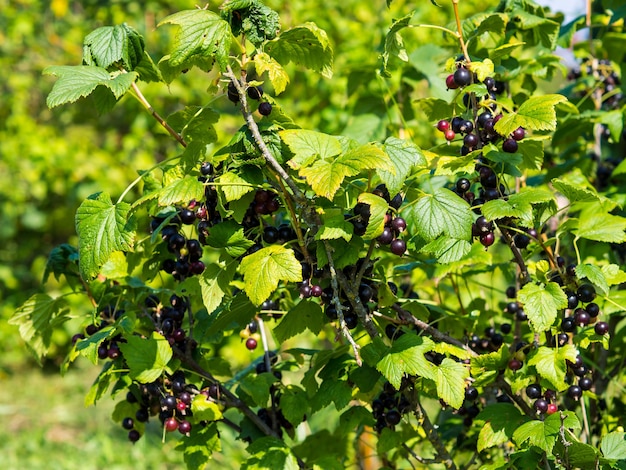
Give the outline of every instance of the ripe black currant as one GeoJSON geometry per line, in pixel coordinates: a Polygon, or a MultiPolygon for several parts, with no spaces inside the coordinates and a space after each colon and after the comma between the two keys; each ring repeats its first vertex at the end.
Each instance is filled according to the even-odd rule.
{"type": "Polygon", "coordinates": [[[585,303],[593,301],[595,297],[596,293],[595,288],[590,284],[582,284],[577,291],[577,295],[580,301],[585,303]]]}
{"type": "Polygon", "coordinates": [[[608,333],[609,329],[609,324],[606,322],[602,321],[595,324],[594,329],[595,333],[602,336],[608,333]]]}
{"type": "Polygon", "coordinates": [[[401,256],[405,253],[406,249],[406,243],[404,240],[400,239],[394,239],[390,244],[390,251],[394,254],[400,256],[401,256]]]}
{"type": "Polygon", "coordinates": [[[533,407],[534,405],[535,410],[539,412],[539,413],[543,413],[547,412],[548,408],[548,403],[545,399],[541,398],[540,398],[535,401],[533,407]]]}
{"type": "Polygon", "coordinates": [[[459,194],[463,194],[470,190],[471,185],[470,181],[466,178],[462,178],[456,181],[456,189],[459,194]]]}
{"type": "Polygon", "coordinates": [[[271,114],[272,110],[272,105],[267,102],[263,102],[259,104],[258,110],[260,114],[264,116],[268,116],[271,114]]]}
{"type": "Polygon", "coordinates": [[[506,139],[503,143],[502,147],[503,151],[509,153],[513,153],[517,152],[518,148],[518,144],[516,140],[512,138],[508,139],[506,139]]]}
{"type": "Polygon", "coordinates": [[[479,394],[478,390],[475,387],[471,386],[466,389],[465,394],[465,400],[470,401],[474,401],[478,398],[479,394]]]}
{"type": "Polygon", "coordinates": [[[526,387],[526,395],[531,399],[536,399],[542,397],[541,386],[537,384],[531,384],[526,387]]]}
{"type": "Polygon", "coordinates": [[[453,77],[454,79],[454,83],[459,87],[466,86],[470,84],[472,79],[472,75],[470,71],[464,67],[459,67],[454,73],[453,77]]]}
{"type": "Polygon", "coordinates": [[[255,100],[259,100],[263,94],[263,90],[261,86],[251,86],[247,88],[247,93],[248,97],[255,100]]]}

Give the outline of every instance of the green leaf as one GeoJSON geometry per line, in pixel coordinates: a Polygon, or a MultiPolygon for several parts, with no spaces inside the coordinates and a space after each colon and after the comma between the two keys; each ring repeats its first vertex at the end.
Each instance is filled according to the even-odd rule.
{"type": "Polygon", "coordinates": [[[605,435],[602,439],[600,446],[604,458],[612,460],[626,460],[626,433],[622,432],[612,432],[605,435]]]}
{"type": "Polygon", "coordinates": [[[286,340],[308,329],[314,334],[319,334],[323,327],[326,321],[324,314],[319,304],[310,300],[302,300],[283,317],[278,325],[274,328],[273,332],[278,342],[282,343],[286,340]]]}
{"type": "MultiPolygon", "coordinates": [[[[356,263],[359,258],[360,248],[362,241],[360,237],[353,236],[353,239],[360,240],[349,243],[342,239],[338,239],[328,240],[327,242],[330,246],[336,269],[341,269],[352,264],[356,263]]],[[[322,268],[328,264],[328,259],[324,243],[318,243],[316,252],[318,267],[322,268]]]]}
{"type": "Polygon", "coordinates": [[[124,253],[120,251],[113,251],[107,261],[102,267],[100,271],[100,274],[108,279],[121,279],[125,278],[128,274],[128,263],[126,257],[124,253]]]}
{"type": "Polygon", "coordinates": [[[454,106],[447,101],[437,98],[423,98],[415,101],[415,106],[426,114],[428,121],[435,122],[441,120],[446,120],[454,115],[454,106]]]}
{"type": "Polygon", "coordinates": [[[223,17],[229,21],[234,36],[242,35],[256,47],[260,48],[265,41],[274,39],[280,29],[279,17],[278,13],[257,0],[251,1],[244,1],[232,0],[224,3],[221,8],[223,17]]]}
{"type": "Polygon", "coordinates": [[[315,240],[328,240],[341,238],[348,242],[351,240],[353,234],[354,226],[345,219],[343,211],[332,209],[330,210],[326,210],[321,216],[322,224],[315,236],[315,240]]]}
{"type": "Polygon", "coordinates": [[[144,56],[144,41],[142,36],[134,29],[126,24],[120,25],[106,26],[98,28],[86,36],[83,45],[83,62],[88,65],[94,65],[99,67],[107,68],[120,62],[127,71],[132,71],[140,63],[144,56]]]}
{"type": "Polygon", "coordinates": [[[558,310],[567,307],[567,297],[564,293],[559,285],[553,282],[549,282],[542,286],[531,283],[526,284],[518,293],[518,299],[523,306],[534,332],[539,333],[548,330],[552,325],[556,319],[558,310]]]}
{"type": "Polygon", "coordinates": [[[336,380],[326,379],[321,383],[317,392],[311,400],[311,408],[313,412],[317,411],[327,406],[331,403],[334,403],[336,410],[340,411],[341,410],[348,406],[352,398],[353,387],[344,380],[336,380]]]}
{"type": "Polygon", "coordinates": [[[284,247],[279,245],[271,245],[245,257],[240,264],[240,270],[243,274],[244,280],[244,290],[254,305],[259,305],[266,300],[277,287],[280,280],[295,282],[302,282],[302,268],[299,261],[295,258],[293,250],[284,247]]]}
{"type": "Polygon", "coordinates": [[[438,188],[432,194],[424,194],[414,205],[407,208],[412,218],[410,225],[415,226],[419,234],[430,241],[444,234],[456,239],[467,240],[471,239],[471,227],[473,219],[469,204],[450,190],[443,188],[438,188]]]}
{"type": "Polygon", "coordinates": [[[247,181],[236,173],[232,172],[226,172],[217,179],[217,182],[221,184],[220,189],[224,194],[226,202],[237,200],[247,193],[256,189],[247,181]]]}
{"type": "Polygon", "coordinates": [[[200,146],[212,143],[217,140],[217,134],[213,125],[219,120],[219,114],[214,110],[205,106],[187,106],[181,110],[168,116],[167,123],[185,138],[189,147],[190,143],[196,143],[200,146]]]}
{"type": "Polygon", "coordinates": [[[532,226],[533,218],[532,204],[537,204],[549,202],[554,200],[553,194],[549,191],[539,188],[535,188],[525,187],[517,193],[510,195],[507,200],[501,199],[495,199],[484,204],[482,210],[482,214],[489,220],[496,220],[509,217],[521,219],[523,226],[532,226]]]}
{"type": "Polygon", "coordinates": [[[295,27],[280,34],[278,38],[266,44],[265,51],[279,63],[283,66],[290,62],[296,63],[321,74],[327,78],[332,78],[333,54],[331,46],[325,31],[321,29],[314,23],[309,22],[302,25],[295,27]]]}
{"type": "Polygon", "coordinates": [[[469,376],[469,369],[462,364],[446,357],[436,369],[436,376],[435,380],[436,384],[438,397],[454,408],[460,408],[465,398],[466,380],[469,376]]]}
{"type": "Polygon", "coordinates": [[[392,347],[387,351],[377,364],[376,367],[381,373],[395,388],[399,390],[402,378],[405,374],[418,375],[432,380],[436,380],[438,376],[437,367],[423,356],[425,353],[433,349],[434,343],[428,338],[420,336],[410,335],[403,335],[393,343],[392,347]]]}
{"type": "Polygon", "coordinates": [[[213,313],[220,305],[225,294],[229,289],[229,283],[232,279],[236,267],[233,263],[225,269],[216,264],[210,264],[205,269],[201,276],[198,277],[203,302],[208,314],[213,313]]]}
{"type": "Polygon", "coordinates": [[[337,137],[315,131],[296,129],[279,131],[280,137],[294,154],[294,158],[287,163],[296,170],[309,165],[318,158],[324,160],[337,155],[341,153],[342,149],[339,139],[337,137]]]}
{"type": "Polygon", "coordinates": [[[223,416],[219,406],[216,402],[209,400],[207,396],[203,394],[196,394],[191,404],[191,409],[194,419],[201,421],[215,421],[220,420],[223,416]]]}
{"type": "Polygon", "coordinates": [[[522,103],[516,113],[505,114],[503,118],[496,123],[495,129],[500,135],[507,136],[520,126],[528,130],[539,130],[554,131],[556,127],[556,115],[555,106],[560,103],[568,101],[563,95],[553,94],[531,97],[522,103]]]}
{"type": "Polygon", "coordinates": [[[303,421],[309,410],[309,399],[304,389],[294,385],[289,385],[284,388],[280,398],[281,410],[286,419],[294,426],[298,425],[303,421]]]}
{"type": "Polygon", "coordinates": [[[46,283],[50,274],[53,274],[56,280],[59,280],[61,275],[63,274],[67,277],[73,277],[78,275],[78,263],[79,257],[77,248],[71,245],[65,243],[53,248],[48,257],[45,268],[43,278],[43,283],[46,283]]]}
{"type": "Polygon", "coordinates": [[[224,249],[229,256],[238,257],[244,254],[248,249],[254,245],[255,242],[245,237],[243,228],[238,224],[232,221],[227,220],[211,227],[207,241],[207,245],[219,249],[224,249]]]}
{"type": "Polygon", "coordinates": [[[561,425],[566,429],[580,429],[580,424],[577,417],[573,412],[567,411],[550,415],[543,421],[534,420],[524,423],[514,432],[513,437],[514,441],[519,445],[528,440],[530,444],[538,447],[550,454],[561,431],[561,425]],[[561,415],[565,416],[561,422],[561,415]]]}
{"type": "Polygon", "coordinates": [[[69,309],[66,300],[62,297],[54,299],[46,294],[35,294],[28,299],[25,303],[16,310],[14,314],[9,320],[9,324],[18,326],[20,335],[35,355],[39,363],[47,353],[50,347],[53,333],[55,329],[69,319],[69,309]]]}
{"type": "Polygon", "coordinates": [[[559,348],[550,348],[545,346],[541,346],[533,352],[528,361],[528,365],[534,366],[540,376],[549,382],[554,390],[563,391],[569,386],[565,381],[567,369],[566,361],[575,362],[578,353],[575,347],[571,344],[567,344],[559,348]]]}
{"type": "Polygon", "coordinates": [[[277,379],[272,373],[263,373],[256,375],[247,375],[239,381],[238,394],[242,391],[250,397],[253,401],[255,406],[265,407],[268,403],[270,396],[270,389],[277,379]]]}
{"type": "Polygon", "coordinates": [[[426,166],[426,160],[421,150],[414,144],[410,141],[396,138],[397,137],[389,137],[384,144],[384,150],[389,157],[394,168],[393,172],[380,169],[376,172],[386,186],[392,197],[402,189],[404,182],[414,167],[421,167],[426,166]]]}
{"type": "Polygon", "coordinates": [[[119,347],[128,366],[130,377],[142,383],[149,383],[154,381],[158,378],[165,372],[168,363],[172,357],[172,349],[167,339],[157,332],[153,332],[150,338],[143,338],[133,335],[126,337],[127,343],[119,343],[119,347]]]}
{"type": "Polygon", "coordinates": [[[379,168],[394,172],[394,169],[388,156],[382,149],[370,144],[365,145],[349,151],[333,159],[323,160],[318,160],[310,166],[305,168],[300,169],[300,175],[306,178],[308,183],[315,192],[315,193],[328,199],[332,200],[337,191],[346,177],[359,174],[362,170],[379,168]]]}
{"type": "Polygon", "coordinates": [[[178,441],[175,448],[178,451],[183,452],[183,458],[187,467],[192,469],[203,470],[211,459],[212,453],[221,451],[221,443],[216,423],[211,423],[206,426],[194,426],[190,435],[178,441]]]}
{"type": "Polygon", "coordinates": [[[215,13],[205,9],[197,9],[177,12],[167,17],[158,24],[159,27],[165,24],[173,24],[179,27],[174,40],[173,49],[169,56],[168,63],[170,67],[190,66],[197,65],[195,59],[199,58],[206,59],[216,59],[222,69],[225,70],[232,37],[229,24],[215,13]]]}
{"type": "Polygon", "coordinates": [[[443,235],[442,236],[422,247],[420,252],[433,253],[437,258],[439,263],[452,263],[460,260],[470,252],[472,244],[466,240],[461,240],[443,235]]]}
{"type": "Polygon", "coordinates": [[[376,238],[383,232],[384,228],[386,214],[389,209],[389,204],[381,197],[371,193],[361,193],[358,198],[358,202],[369,205],[370,215],[365,233],[362,235],[364,239],[369,240],[376,238]]]}
{"type": "Polygon", "coordinates": [[[79,242],[80,270],[83,278],[90,279],[98,274],[101,267],[106,263],[113,252],[118,251],[128,251],[132,248],[136,225],[134,217],[129,217],[130,205],[124,202],[113,204],[108,193],[98,193],[91,196],[80,205],[76,213],[75,220],[79,242]]]}
{"type": "Polygon", "coordinates": [[[387,70],[388,64],[390,57],[397,57],[406,63],[409,59],[408,54],[406,50],[402,36],[398,32],[407,27],[408,27],[412,18],[414,13],[411,13],[397,20],[395,20],[385,38],[384,51],[382,55],[383,61],[383,70],[387,70]]]}
{"type": "Polygon", "coordinates": [[[584,187],[579,184],[573,183],[560,179],[553,179],[552,184],[556,190],[560,192],[564,196],[572,203],[579,202],[592,202],[601,201],[599,196],[593,187],[584,187]]]}
{"type": "Polygon", "coordinates": [[[298,470],[299,468],[297,460],[289,448],[283,441],[273,437],[262,437],[257,439],[248,447],[247,452],[253,456],[241,465],[241,470],[298,470]]]}
{"type": "Polygon", "coordinates": [[[116,72],[109,73],[106,69],[94,66],[80,66],[54,66],[48,67],[42,72],[46,75],[53,75],[58,77],[57,81],[54,85],[52,90],[48,96],[46,102],[48,107],[52,108],[62,104],[76,102],[79,98],[88,96],[100,85],[109,88],[117,100],[126,93],[138,76],[135,72],[126,73],[116,72]]]}
{"type": "Polygon", "coordinates": [[[603,265],[601,270],[605,278],[608,285],[611,286],[620,284],[626,282],[626,272],[622,271],[618,265],[612,264],[607,265],[603,265]]]}
{"type": "Polygon", "coordinates": [[[203,183],[199,181],[196,176],[187,175],[183,177],[174,179],[159,191],[159,205],[165,206],[174,205],[184,202],[187,203],[192,200],[201,200],[204,196],[205,189],[203,183]]]}
{"type": "MultiPolygon", "coordinates": [[[[454,272],[458,272],[463,268],[468,266],[477,267],[481,265],[489,266],[492,262],[492,255],[480,244],[471,244],[468,252],[459,259],[455,261],[448,261],[436,267],[435,274],[437,278],[443,277],[449,273],[454,272]]],[[[442,259],[447,259],[446,255],[449,251],[451,255],[453,250],[458,249],[454,245],[460,241],[454,239],[450,239],[452,244],[447,251],[443,251],[440,255],[437,251],[435,255],[443,257],[439,259],[440,263],[443,263],[442,259]]],[[[445,240],[445,237],[441,237],[441,240],[445,240]]],[[[428,244],[436,243],[437,241],[428,244]]],[[[470,242],[464,242],[468,244],[470,242]]]]}
{"type": "Polygon", "coordinates": [[[504,368],[509,358],[508,355],[508,348],[502,347],[497,351],[479,355],[471,358],[471,376],[477,379],[474,384],[476,386],[486,386],[493,382],[499,374],[499,371],[504,368]]]}
{"type": "Polygon", "coordinates": [[[110,326],[102,329],[90,336],[77,342],[75,348],[78,353],[90,360],[93,364],[97,364],[99,359],[97,352],[98,346],[105,340],[109,338],[116,333],[116,329],[112,326],[110,326]]]}
{"type": "Polygon", "coordinates": [[[596,206],[591,206],[580,213],[579,220],[579,224],[576,233],[578,237],[596,241],[614,243],[621,243],[626,241],[626,218],[609,214],[598,210],[596,206]]]}
{"type": "Polygon", "coordinates": [[[277,96],[284,91],[289,82],[289,78],[283,67],[275,60],[267,54],[263,52],[259,52],[254,57],[254,61],[256,72],[259,76],[266,72],[277,96]]]}
{"type": "Polygon", "coordinates": [[[507,403],[493,403],[483,409],[475,419],[481,421],[485,422],[479,433],[477,445],[477,450],[481,452],[486,449],[503,444],[512,439],[515,430],[522,424],[529,420],[514,405],[507,403]]]}
{"type": "Polygon", "coordinates": [[[604,273],[600,267],[590,264],[582,263],[577,265],[575,269],[576,275],[579,280],[587,279],[596,286],[602,291],[604,295],[607,295],[609,290],[609,286],[604,274],[604,273]]]}

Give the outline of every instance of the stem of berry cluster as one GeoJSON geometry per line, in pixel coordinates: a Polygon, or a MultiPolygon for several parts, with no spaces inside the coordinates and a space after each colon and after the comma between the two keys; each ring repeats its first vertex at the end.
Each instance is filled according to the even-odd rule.
{"type": "Polygon", "coordinates": [[[459,0],[452,0],[453,7],[457,28],[459,42],[465,58],[467,65],[471,62],[470,56],[469,56],[466,44],[463,37],[463,31],[460,17],[458,7],[459,0]]]}
{"type": "Polygon", "coordinates": [[[456,470],[456,465],[450,454],[441,440],[435,427],[431,422],[427,414],[421,405],[417,392],[414,395],[414,402],[416,407],[415,412],[416,416],[420,422],[429,440],[435,449],[439,458],[438,461],[444,465],[446,469],[452,470],[456,470]]]}

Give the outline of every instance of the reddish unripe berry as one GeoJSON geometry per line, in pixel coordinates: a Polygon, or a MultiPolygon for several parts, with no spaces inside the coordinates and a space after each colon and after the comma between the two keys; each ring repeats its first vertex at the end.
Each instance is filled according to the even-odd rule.
{"type": "Polygon", "coordinates": [[[453,141],[456,136],[455,132],[453,130],[449,129],[444,132],[444,136],[447,141],[453,141]]]}
{"type": "Polygon", "coordinates": [[[171,417],[167,419],[166,419],[164,423],[164,426],[167,432],[172,432],[177,430],[179,425],[175,417],[171,417]]]}
{"type": "Polygon", "coordinates": [[[256,349],[257,345],[257,340],[251,337],[246,340],[246,348],[252,351],[252,350],[256,349]]]}
{"type": "Polygon", "coordinates": [[[558,407],[557,405],[553,403],[549,403],[547,409],[546,414],[550,415],[556,413],[554,412],[558,411],[558,407]]]}
{"type": "Polygon", "coordinates": [[[490,232],[485,234],[481,235],[479,239],[481,244],[486,247],[492,246],[495,241],[495,236],[493,232],[490,232]]]}
{"type": "Polygon", "coordinates": [[[440,120],[437,124],[437,129],[442,132],[444,132],[450,128],[450,124],[449,121],[445,120],[440,120]]]}
{"type": "Polygon", "coordinates": [[[510,370],[516,371],[522,368],[523,364],[520,360],[516,359],[512,359],[508,362],[508,366],[510,370]]]}
{"type": "Polygon", "coordinates": [[[447,76],[446,81],[446,85],[448,89],[454,89],[458,88],[458,86],[454,79],[454,75],[452,74],[451,74],[447,76]]]}
{"type": "Polygon", "coordinates": [[[176,405],[176,409],[180,411],[185,411],[187,407],[187,405],[181,401],[178,401],[176,405]]]}

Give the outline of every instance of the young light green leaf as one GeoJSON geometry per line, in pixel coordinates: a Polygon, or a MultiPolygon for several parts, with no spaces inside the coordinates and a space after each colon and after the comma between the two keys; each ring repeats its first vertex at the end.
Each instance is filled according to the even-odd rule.
{"type": "Polygon", "coordinates": [[[600,446],[604,458],[611,460],[626,460],[626,433],[622,432],[612,432],[605,435],[602,439],[600,446]]]}
{"type": "Polygon", "coordinates": [[[367,169],[382,168],[391,171],[395,171],[389,158],[386,153],[374,145],[367,144],[349,151],[331,160],[319,160],[308,167],[300,169],[300,175],[306,178],[308,183],[315,192],[315,193],[328,199],[332,200],[337,191],[346,177],[354,176],[367,169]]]}
{"type": "Polygon", "coordinates": [[[207,244],[213,248],[224,249],[229,256],[236,257],[243,255],[250,247],[254,245],[254,241],[247,238],[244,233],[244,229],[238,224],[228,220],[213,226],[209,232],[207,239],[207,244]]]}
{"type": "Polygon", "coordinates": [[[579,217],[579,224],[576,232],[578,237],[596,241],[612,243],[621,243],[626,241],[626,218],[599,211],[593,206],[582,211],[579,217]]]}
{"type": "Polygon", "coordinates": [[[321,216],[323,222],[317,233],[315,235],[315,240],[329,240],[341,238],[348,242],[351,240],[353,234],[354,226],[345,219],[343,211],[337,210],[326,210],[321,216]]]}
{"type": "MultiPolygon", "coordinates": [[[[519,446],[528,440],[530,444],[538,447],[547,453],[551,453],[557,438],[557,434],[550,433],[546,428],[545,422],[536,420],[535,420],[524,423],[514,431],[513,438],[514,440],[519,446]]],[[[556,413],[551,416],[555,416],[559,413],[556,413]]]]}
{"type": "Polygon", "coordinates": [[[188,202],[192,200],[201,200],[204,196],[205,189],[203,183],[199,181],[196,176],[188,175],[181,178],[176,178],[172,180],[164,187],[159,192],[159,205],[164,206],[174,205],[184,202],[188,202]]]}
{"type": "Polygon", "coordinates": [[[264,52],[259,52],[254,57],[254,61],[256,72],[259,76],[266,72],[277,96],[284,91],[289,82],[289,78],[283,67],[274,59],[264,52]]]}
{"type": "Polygon", "coordinates": [[[280,28],[279,16],[277,12],[267,6],[259,0],[231,0],[223,3],[221,7],[222,15],[229,22],[234,36],[243,36],[257,48],[261,48],[264,42],[275,38],[280,28]]]}
{"type": "Polygon", "coordinates": [[[142,36],[133,28],[125,24],[120,25],[99,27],[85,37],[83,45],[83,63],[100,67],[107,68],[119,62],[127,71],[132,71],[142,61],[144,54],[144,41],[142,36]]]}
{"type": "Polygon", "coordinates": [[[218,177],[217,182],[221,184],[220,189],[224,194],[226,201],[228,202],[240,199],[245,194],[254,190],[255,188],[247,181],[234,172],[227,172],[218,177]]]}
{"type": "Polygon", "coordinates": [[[215,13],[205,9],[197,9],[181,11],[167,17],[158,24],[159,27],[165,24],[173,24],[178,26],[179,28],[174,40],[173,50],[169,56],[168,62],[171,67],[178,67],[187,65],[191,66],[195,65],[194,59],[198,57],[211,59],[215,58],[223,70],[226,68],[228,55],[232,37],[229,24],[215,13]]]}
{"type": "Polygon", "coordinates": [[[367,240],[376,238],[384,231],[385,216],[389,208],[389,204],[383,198],[371,193],[361,193],[358,198],[358,202],[369,205],[370,215],[365,234],[363,234],[363,238],[367,240]]]}
{"type": "Polygon", "coordinates": [[[108,261],[111,254],[115,251],[129,251],[132,246],[135,233],[135,220],[133,216],[129,217],[130,205],[124,202],[113,204],[108,193],[97,193],[86,199],[79,207],[76,213],[75,220],[79,243],[79,253],[80,259],[79,263],[81,274],[85,279],[90,279],[96,276],[102,266],[108,261]]]}
{"type": "Polygon", "coordinates": [[[119,343],[119,347],[128,366],[129,370],[129,374],[132,379],[142,383],[149,383],[154,381],[165,372],[168,363],[172,357],[172,349],[167,339],[157,332],[153,332],[149,338],[143,338],[133,335],[126,336],[127,343],[119,343]]]}
{"type": "Polygon", "coordinates": [[[553,179],[552,184],[554,188],[566,197],[571,203],[580,202],[593,202],[600,201],[600,197],[592,187],[586,188],[579,184],[575,184],[561,179],[553,179]]]}
{"type": "Polygon", "coordinates": [[[57,76],[58,78],[46,100],[47,106],[52,108],[62,104],[76,102],[79,98],[88,96],[95,90],[97,86],[104,86],[111,90],[116,98],[119,98],[126,93],[138,76],[135,72],[125,73],[116,72],[110,73],[105,69],[97,66],[82,66],[55,66],[47,67],[43,72],[44,74],[57,76]]]}
{"type": "Polygon", "coordinates": [[[315,131],[296,129],[291,129],[278,132],[280,137],[294,154],[294,158],[287,163],[296,170],[309,165],[315,160],[320,159],[324,160],[335,156],[341,153],[342,148],[338,138],[330,135],[315,131]]]}
{"type": "Polygon", "coordinates": [[[438,188],[432,194],[424,194],[414,205],[407,208],[407,212],[411,218],[410,225],[415,226],[420,234],[430,241],[444,234],[456,239],[467,240],[471,239],[471,227],[473,220],[469,204],[453,192],[445,188],[438,188]]]}
{"type": "Polygon", "coordinates": [[[483,409],[475,419],[481,421],[485,422],[481,429],[478,437],[477,450],[481,452],[486,449],[503,444],[512,439],[514,432],[518,427],[529,419],[520,412],[513,404],[507,403],[495,403],[483,409]]]}
{"type": "Polygon", "coordinates": [[[48,351],[51,344],[52,335],[53,331],[66,321],[69,320],[69,309],[65,298],[61,297],[55,299],[46,294],[35,294],[28,299],[25,303],[16,310],[14,315],[8,321],[9,324],[18,326],[20,335],[35,355],[38,362],[45,356],[48,351]]]}
{"type": "Polygon", "coordinates": [[[384,51],[382,55],[383,61],[383,70],[387,70],[389,59],[392,57],[397,57],[406,63],[409,59],[408,54],[404,45],[403,39],[399,32],[403,29],[409,26],[410,21],[415,13],[411,13],[397,20],[395,20],[385,38],[384,51]]]}
{"type": "Polygon", "coordinates": [[[604,273],[600,267],[591,264],[585,263],[581,263],[576,266],[575,270],[577,278],[581,280],[586,278],[587,279],[601,290],[603,294],[607,295],[609,290],[609,285],[604,274],[604,273]]]}
{"type": "Polygon", "coordinates": [[[446,357],[436,369],[436,376],[435,380],[436,384],[438,397],[454,408],[460,408],[464,402],[466,384],[466,380],[469,376],[469,369],[462,364],[446,357]]]}
{"type": "Polygon", "coordinates": [[[210,401],[206,395],[202,394],[196,394],[191,404],[191,410],[195,419],[206,421],[216,421],[222,418],[222,413],[218,404],[213,401],[210,401]]]}
{"type": "Polygon", "coordinates": [[[534,96],[523,102],[516,113],[505,114],[503,118],[496,123],[495,129],[500,135],[507,136],[520,126],[529,130],[542,130],[553,131],[556,127],[556,114],[555,107],[558,103],[567,102],[567,97],[557,94],[547,94],[540,96],[534,96]]]}
{"type": "Polygon", "coordinates": [[[569,343],[557,349],[541,346],[533,352],[528,361],[528,365],[534,366],[540,376],[549,382],[554,390],[559,391],[565,390],[568,386],[565,380],[567,369],[566,361],[575,362],[578,352],[574,346],[569,343]]]}
{"type": "Polygon", "coordinates": [[[609,286],[617,285],[626,282],[626,272],[622,271],[618,265],[614,264],[607,265],[603,265],[601,270],[609,286]]]}
{"type": "Polygon", "coordinates": [[[414,144],[411,141],[399,139],[395,137],[389,137],[384,144],[384,150],[389,157],[394,168],[394,172],[378,169],[377,173],[386,186],[392,197],[401,190],[405,180],[414,167],[422,167],[426,165],[426,160],[421,150],[414,144]]]}
{"type": "Polygon", "coordinates": [[[280,245],[271,245],[245,257],[240,264],[240,270],[243,274],[244,278],[244,290],[254,305],[259,305],[264,302],[277,287],[280,280],[292,282],[298,282],[302,281],[302,268],[298,260],[295,258],[293,250],[284,247],[280,245]]]}
{"type": "Polygon", "coordinates": [[[228,289],[229,284],[233,277],[236,266],[233,264],[223,268],[217,264],[212,264],[208,265],[200,277],[198,277],[203,302],[208,314],[213,313],[221,304],[223,298],[228,289]]]}
{"type": "Polygon", "coordinates": [[[314,23],[309,22],[302,25],[295,27],[280,34],[278,38],[267,43],[265,47],[265,52],[275,59],[279,63],[283,66],[290,62],[302,65],[307,68],[322,74],[326,78],[332,78],[333,52],[325,31],[321,29],[314,23]]]}
{"type": "Polygon", "coordinates": [[[527,284],[518,292],[518,299],[523,305],[531,325],[533,331],[539,333],[548,330],[552,325],[556,319],[558,310],[567,307],[567,297],[559,285],[553,282],[549,282],[542,286],[532,283],[527,284]]]}
{"type": "Polygon", "coordinates": [[[432,380],[436,380],[438,376],[437,367],[423,356],[425,353],[433,349],[434,343],[428,338],[420,336],[410,335],[403,335],[394,342],[392,346],[380,360],[377,364],[376,367],[381,373],[396,389],[400,389],[402,377],[406,374],[418,375],[432,380]]]}

